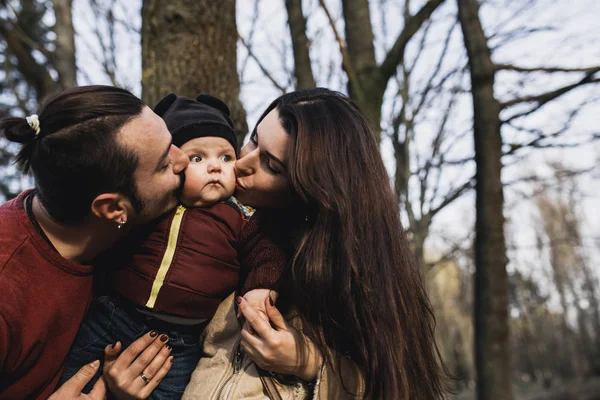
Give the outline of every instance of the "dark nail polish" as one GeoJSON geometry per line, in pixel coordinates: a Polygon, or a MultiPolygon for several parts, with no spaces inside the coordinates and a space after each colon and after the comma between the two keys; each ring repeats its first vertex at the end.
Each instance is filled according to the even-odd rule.
{"type": "Polygon", "coordinates": [[[174,358],[172,355],[169,359],[169,362],[172,363],[174,359],[174,358]]]}
{"type": "Polygon", "coordinates": [[[273,298],[269,297],[269,302],[271,306],[275,306],[275,302],[274,302],[273,298]]]}
{"type": "Polygon", "coordinates": [[[167,350],[170,350],[168,351],[172,350],[172,347],[170,345],[166,345],[167,350]]]}
{"type": "Polygon", "coordinates": [[[163,333],[160,337],[160,341],[165,342],[168,340],[168,336],[164,334],[163,333]]]}
{"type": "Polygon", "coordinates": [[[237,298],[236,296],[236,301],[239,305],[242,301],[242,297],[238,296],[237,298]]]}
{"type": "Polygon", "coordinates": [[[154,337],[153,338],[157,336],[158,334],[157,332],[153,330],[153,331],[150,332],[150,337],[154,337]]]}

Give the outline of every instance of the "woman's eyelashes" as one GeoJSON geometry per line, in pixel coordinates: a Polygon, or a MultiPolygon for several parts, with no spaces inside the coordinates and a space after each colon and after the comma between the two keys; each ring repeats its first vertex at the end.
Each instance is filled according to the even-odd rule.
{"type": "MultiPolygon", "coordinates": [[[[274,175],[278,175],[282,173],[281,172],[280,170],[273,166],[268,156],[261,156],[262,161],[267,168],[270,173],[274,175]]],[[[258,147],[258,138],[257,133],[255,130],[251,135],[249,141],[256,147],[258,147]]]]}
{"type": "Polygon", "coordinates": [[[274,168],[271,161],[267,157],[266,161],[266,165],[268,169],[271,173],[275,175],[279,175],[281,173],[278,169],[274,168]]]}

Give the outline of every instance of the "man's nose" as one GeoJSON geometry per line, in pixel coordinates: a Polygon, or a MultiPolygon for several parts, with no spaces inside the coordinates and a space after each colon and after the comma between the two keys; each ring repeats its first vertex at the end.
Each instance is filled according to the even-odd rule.
{"type": "Polygon", "coordinates": [[[171,154],[170,156],[173,163],[173,173],[178,174],[181,172],[187,167],[189,163],[189,159],[182,150],[172,144],[171,149],[171,154]]]}

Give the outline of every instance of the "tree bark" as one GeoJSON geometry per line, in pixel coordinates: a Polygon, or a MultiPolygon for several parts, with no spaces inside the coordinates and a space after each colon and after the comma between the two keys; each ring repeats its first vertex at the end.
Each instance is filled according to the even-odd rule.
{"type": "Polygon", "coordinates": [[[306,35],[306,20],[303,14],[302,7],[302,0],[286,0],[285,3],[288,15],[288,24],[290,29],[295,65],[294,73],[296,78],[296,90],[307,89],[316,87],[311,65],[309,53],[310,43],[306,35]]]}
{"type": "Polygon", "coordinates": [[[380,139],[381,110],[385,88],[381,90],[381,85],[376,83],[373,76],[378,67],[375,56],[374,43],[374,36],[372,27],[368,0],[342,0],[345,29],[345,35],[350,64],[355,74],[353,78],[349,73],[348,86],[348,92],[351,98],[355,101],[371,122],[376,132],[378,143],[380,139]]]}
{"type": "Polygon", "coordinates": [[[405,48],[409,41],[436,9],[442,4],[444,0],[430,0],[413,16],[408,17],[403,28],[382,64],[378,65],[375,57],[374,44],[374,36],[370,19],[369,0],[342,0],[345,28],[345,32],[349,62],[352,69],[352,74],[348,73],[348,93],[370,120],[375,130],[379,143],[381,132],[381,109],[383,102],[383,97],[389,81],[394,75],[397,67],[403,62],[405,48]]]}
{"type": "Polygon", "coordinates": [[[54,56],[55,60],[54,64],[59,76],[59,84],[64,89],[70,88],[77,85],[76,76],[75,42],[74,35],[75,35],[72,18],[72,0],[53,0],[53,4],[56,22],[54,29],[56,36],[55,44],[56,48],[54,56]]]}
{"type": "Polygon", "coordinates": [[[459,17],[469,61],[472,88],[476,171],[476,228],[475,251],[476,270],[475,277],[475,305],[474,309],[476,369],[477,375],[477,398],[482,400],[487,399],[510,400],[514,399],[511,384],[511,350],[509,337],[508,300],[508,277],[506,269],[506,253],[504,233],[503,198],[503,186],[501,180],[501,164],[502,148],[500,114],[501,107],[494,95],[494,74],[495,68],[478,13],[478,0],[458,0],[459,17]]]}
{"type": "Polygon", "coordinates": [[[239,98],[240,88],[237,66],[237,49],[236,4],[235,0],[212,1],[208,0],[175,0],[167,2],[155,0],[144,0],[142,11],[142,99],[152,108],[162,97],[171,92],[193,98],[201,92],[219,97],[229,106],[234,121],[239,143],[241,143],[248,130],[245,111],[239,98]]]}

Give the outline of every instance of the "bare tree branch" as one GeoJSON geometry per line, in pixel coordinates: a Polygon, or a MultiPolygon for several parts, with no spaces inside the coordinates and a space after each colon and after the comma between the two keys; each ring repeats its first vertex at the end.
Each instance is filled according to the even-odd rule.
{"type": "Polygon", "coordinates": [[[544,72],[548,73],[559,72],[583,72],[589,74],[593,74],[600,71],[600,67],[576,68],[550,67],[534,67],[530,68],[522,67],[510,64],[496,64],[496,71],[507,70],[518,72],[544,72]]]}
{"type": "Polygon", "coordinates": [[[517,114],[502,122],[506,122],[529,114],[535,111],[550,101],[555,99],[569,92],[574,89],[587,84],[600,82],[600,78],[593,78],[593,76],[596,71],[585,74],[584,78],[577,82],[546,93],[532,96],[528,96],[507,101],[501,104],[501,108],[507,108],[522,103],[536,103],[536,107],[523,113],[517,114]]]}
{"type": "Polygon", "coordinates": [[[286,0],[285,3],[288,15],[288,23],[290,31],[294,57],[295,65],[294,73],[296,78],[297,83],[296,88],[297,90],[310,88],[314,88],[316,85],[312,70],[309,52],[310,43],[306,35],[306,20],[303,14],[302,5],[302,0],[286,0]]]}
{"type": "Polygon", "coordinates": [[[31,53],[32,47],[22,40],[22,37],[14,27],[11,28],[5,24],[0,24],[0,34],[4,37],[10,52],[15,55],[18,61],[18,70],[22,73],[35,89],[38,101],[45,97],[49,93],[56,89],[56,85],[49,72],[47,66],[37,62],[31,53]]]}
{"type": "Polygon", "coordinates": [[[429,214],[431,218],[441,211],[445,207],[457,199],[466,192],[471,189],[475,188],[475,178],[474,176],[463,184],[459,186],[448,192],[448,193],[444,198],[440,204],[430,210],[428,214],[429,214]]]}
{"type": "Polygon", "coordinates": [[[55,27],[56,39],[55,43],[56,47],[54,61],[55,59],[55,67],[59,76],[59,81],[63,89],[71,88],[77,85],[76,76],[75,45],[75,35],[72,17],[72,0],[53,0],[54,11],[56,22],[55,27]]]}
{"type": "Polygon", "coordinates": [[[286,89],[276,81],[269,71],[262,64],[258,58],[253,54],[251,47],[247,43],[245,39],[238,32],[238,38],[247,50],[249,55],[257,64],[260,69],[263,73],[283,95],[286,93],[286,89]]]}
{"type": "Polygon", "coordinates": [[[352,66],[349,54],[345,42],[339,33],[336,27],[335,22],[332,17],[324,1],[325,0],[318,0],[325,13],[332,29],[342,55],[342,66],[344,70],[347,74],[350,81],[357,85],[359,85],[358,77],[352,66]]]}
{"type": "Polygon", "coordinates": [[[383,62],[378,69],[378,73],[380,77],[381,82],[387,84],[387,82],[395,73],[396,69],[403,59],[406,45],[423,24],[441,4],[445,0],[430,0],[412,17],[405,21],[405,25],[389,52],[387,54],[383,62]]]}
{"type": "MultiPolygon", "coordinates": [[[[253,12],[251,20],[251,25],[250,30],[247,37],[247,43],[250,44],[252,43],[255,31],[258,23],[259,15],[259,6],[260,0],[255,0],[254,3],[253,12]]],[[[239,70],[240,82],[242,86],[245,82],[244,77],[250,56],[248,52],[248,54],[241,63],[241,66],[239,70]]]]}

